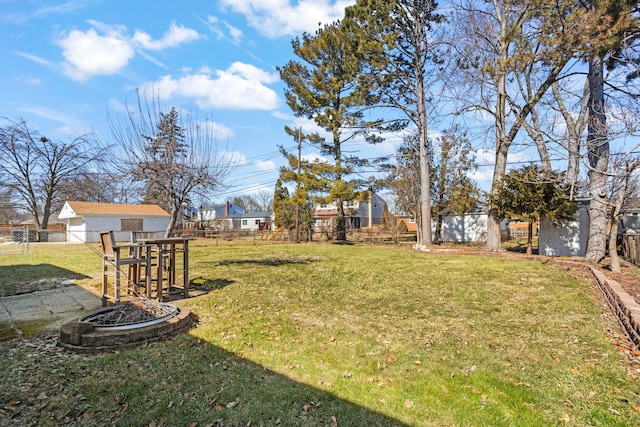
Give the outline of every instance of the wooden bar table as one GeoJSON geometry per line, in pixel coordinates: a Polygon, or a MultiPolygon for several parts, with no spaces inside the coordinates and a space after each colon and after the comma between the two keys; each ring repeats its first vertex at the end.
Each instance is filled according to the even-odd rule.
{"type": "Polygon", "coordinates": [[[175,292],[178,288],[176,281],[176,267],[182,274],[181,293],[185,299],[189,294],[188,242],[194,238],[172,237],[174,238],[167,238],[141,239],[140,242],[149,245],[152,255],[152,264],[155,264],[155,272],[152,271],[152,282],[156,281],[156,294],[158,301],[163,301],[164,289],[166,289],[168,295],[175,292]],[[177,266],[176,261],[179,253],[182,253],[182,266],[177,266]]]}

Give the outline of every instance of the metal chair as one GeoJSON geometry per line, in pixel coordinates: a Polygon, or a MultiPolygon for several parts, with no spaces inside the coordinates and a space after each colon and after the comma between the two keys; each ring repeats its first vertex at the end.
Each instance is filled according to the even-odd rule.
{"type": "Polygon", "coordinates": [[[122,266],[128,266],[126,277],[127,281],[127,289],[133,288],[134,292],[138,293],[138,289],[143,288],[144,292],[147,297],[151,294],[151,283],[150,278],[151,274],[151,257],[148,245],[140,244],[118,245],[116,243],[113,231],[100,233],[101,242],[103,253],[102,303],[103,307],[107,305],[108,299],[112,298],[115,303],[120,303],[120,298],[122,266]],[[113,297],[108,295],[108,274],[110,266],[115,267],[115,276],[114,293],[113,297]]]}

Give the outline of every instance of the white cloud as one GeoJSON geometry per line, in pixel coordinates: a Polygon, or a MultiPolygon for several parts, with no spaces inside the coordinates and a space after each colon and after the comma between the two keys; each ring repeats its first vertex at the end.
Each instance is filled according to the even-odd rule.
{"type": "Polygon", "coordinates": [[[140,44],[143,48],[151,50],[162,50],[167,48],[179,46],[181,44],[197,40],[202,37],[197,31],[188,28],[171,23],[168,31],[166,32],[161,40],[153,40],[150,35],[137,29],[132,39],[132,40],[140,44]]]}
{"type": "Polygon", "coordinates": [[[253,166],[254,164],[259,170],[264,171],[276,171],[277,169],[276,164],[272,161],[269,160],[267,161],[258,160],[253,162],[253,166]]]}
{"type": "Polygon", "coordinates": [[[211,136],[217,140],[226,140],[234,136],[234,133],[232,129],[220,123],[208,120],[203,121],[199,121],[198,126],[205,130],[206,133],[211,136]]]}
{"type": "Polygon", "coordinates": [[[238,45],[244,36],[244,33],[238,28],[233,26],[224,20],[219,20],[218,17],[212,15],[208,15],[206,20],[203,19],[196,15],[194,16],[207,26],[211,32],[215,35],[218,40],[223,39],[231,42],[236,45],[238,45]],[[228,37],[225,33],[225,29],[229,33],[228,37]]]}
{"type": "Polygon", "coordinates": [[[111,75],[116,73],[126,66],[135,53],[130,44],[123,40],[112,36],[100,36],[93,28],[85,32],[73,30],[57,43],[63,48],[63,55],[65,59],[64,68],[65,74],[72,79],[82,81],[87,80],[96,75],[111,75]]]}
{"type": "Polygon", "coordinates": [[[234,165],[232,166],[239,166],[246,165],[247,161],[246,156],[242,153],[238,151],[231,151],[225,150],[220,153],[222,163],[227,162],[234,165]]]}
{"type": "MultiPolygon", "coordinates": [[[[161,40],[154,40],[147,34],[139,30],[132,37],[127,34],[127,27],[120,25],[108,25],[95,20],[87,21],[93,27],[87,31],[73,30],[67,33],[62,33],[56,42],[63,50],[62,54],[64,58],[63,67],[65,75],[74,80],[84,81],[98,75],[112,75],[121,71],[135,55],[137,51],[148,59],[153,59],[147,54],[141,49],[160,50],[190,42],[201,37],[196,31],[172,23],[170,27],[161,40]]],[[[159,61],[151,60],[159,66],[164,66],[159,61]]]]}
{"type": "Polygon", "coordinates": [[[288,121],[293,120],[293,116],[289,113],[285,113],[280,111],[275,111],[270,115],[275,118],[288,121]]]}
{"type": "Polygon", "coordinates": [[[13,79],[16,83],[21,83],[32,86],[38,86],[42,83],[42,79],[38,78],[39,77],[27,76],[20,76],[13,79]]]}
{"type": "Polygon", "coordinates": [[[279,101],[277,93],[266,85],[278,81],[278,74],[270,74],[252,65],[235,62],[226,70],[217,70],[213,72],[207,70],[177,78],[167,75],[154,82],[147,83],[143,86],[152,93],[156,93],[159,98],[163,100],[178,98],[188,98],[194,101],[199,108],[206,109],[214,109],[221,108],[241,110],[271,110],[278,107],[279,101]]]}
{"type": "Polygon", "coordinates": [[[271,37],[277,37],[298,34],[302,32],[315,32],[319,23],[326,24],[342,18],[346,7],[355,4],[355,0],[300,0],[294,4],[289,0],[221,0],[220,3],[230,9],[245,16],[249,24],[262,34],[271,37]]]}
{"type": "Polygon", "coordinates": [[[73,115],[69,115],[64,112],[44,106],[33,105],[31,106],[24,106],[17,109],[19,111],[34,115],[51,121],[60,123],[60,126],[54,129],[54,132],[66,135],[70,135],[75,137],[92,132],[92,129],[90,125],[79,120],[73,115]]]}
{"type": "Polygon", "coordinates": [[[234,44],[239,44],[243,36],[243,32],[239,29],[233,26],[226,22],[224,22],[224,23],[228,30],[230,35],[232,38],[234,44]]]}
{"type": "Polygon", "coordinates": [[[20,51],[16,51],[15,54],[16,55],[29,60],[46,67],[49,68],[56,68],[55,64],[41,57],[25,52],[20,51]]]}
{"type": "Polygon", "coordinates": [[[469,173],[470,178],[477,182],[480,187],[485,190],[489,189],[492,181],[495,161],[495,153],[490,150],[480,148],[475,152],[478,167],[469,173]]]}
{"type": "Polygon", "coordinates": [[[309,153],[301,156],[303,160],[310,162],[317,162],[315,161],[322,163],[333,163],[329,159],[320,155],[316,153],[309,153]]]}

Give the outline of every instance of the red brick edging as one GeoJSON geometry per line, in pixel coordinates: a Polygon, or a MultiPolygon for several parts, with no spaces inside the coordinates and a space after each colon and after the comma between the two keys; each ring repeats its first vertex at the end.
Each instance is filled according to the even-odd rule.
{"type": "Polygon", "coordinates": [[[626,292],[617,281],[606,277],[604,273],[592,266],[576,262],[570,262],[559,260],[553,260],[554,264],[581,268],[589,272],[594,279],[606,300],[609,306],[620,323],[622,328],[636,348],[640,348],[640,306],[631,295],[626,292]]]}
{"type": "Polygon", "coordinates": [[[132,348],[189,331],[197,322],[196,316],[187,308],[181,307],[177,315],[163,322],[139,328],[121,331],[101,331],[95,330],[90,322],[72,321],[65,324],[61,328],[58,343],[62,346],[77,353],[94,353],[132,348]]]}

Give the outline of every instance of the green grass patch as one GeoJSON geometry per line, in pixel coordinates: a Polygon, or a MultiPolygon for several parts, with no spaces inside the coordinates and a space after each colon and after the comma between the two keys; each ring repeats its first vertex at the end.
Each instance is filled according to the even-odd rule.
{"type": "Polygon", "coordinates": [[[180,302],[199,316],[200,324],[189,334],[143,348],[119,353],[80,358],[51,352],[44,357],[28,358],[29,351],[11,342],[0,345],[0,369],[4,374],[0,403],[20,402],[29,422],[39,426],[65,422],[130,425],[209,425],[324,425],[531,426],[568,425],[640,426],[640,383],[626,373],[630,367],[607,337],[607,329],[614,325],[591,284],[538,262],[478,256],[437,255],[380,248],[324,244],[290,245],[215,245],[199,240],[190,245],[191,276],[207,294],[180,302]],[[60,386],[44,402],[35,399],[45,380],[60,386]],[[25,408],[32,402],[42,408],[37,413],[25,408]],[[35,381],[30,391],[23,384],[35,381]]]}
{"type": "Polygon", "coordinates": [[[47,243],[38,243],[29,245],[29,255],[22,255],[0,256],[0,296],[7,296],[54,288],[60,286],[60,283],[67,279],[72,279],[79,283],[95,282],[101,273],[101,250],[96,244],[90,245],[47,243]]]}

